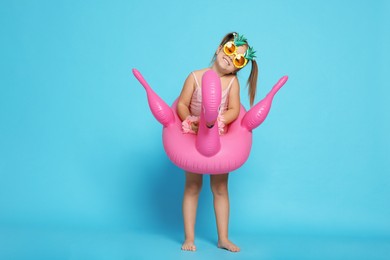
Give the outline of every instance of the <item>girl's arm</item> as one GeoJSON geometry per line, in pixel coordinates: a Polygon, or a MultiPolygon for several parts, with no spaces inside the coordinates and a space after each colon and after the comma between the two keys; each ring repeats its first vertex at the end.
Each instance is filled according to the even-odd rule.
{"type": "Polygon", "coordinates": [[[238,116],[240,111],[240,89],[239,84],[237,78],[232,84],[229,94],[229,96],[228,109],[222,114],[224,118],[223,122],[227,125],[234,121],[238,116]]]}
{"type": "Polygon", "coordinates": [[[194,77],[190,74],[185,81],[180,95],[178,100],[177,107],[177,111],[179,118],[180,116],[181,121],[183,121],[190,115],[190,111],[189,108],[192,96],[194,89],[194,77]]]}

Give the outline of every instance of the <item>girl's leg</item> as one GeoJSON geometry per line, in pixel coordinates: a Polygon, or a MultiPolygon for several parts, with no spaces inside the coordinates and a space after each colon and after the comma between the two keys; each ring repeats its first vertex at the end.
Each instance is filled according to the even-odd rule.
{"type": "Polygon", "coordinates": [[[226,249],[233,252],[237,252],[241,249],[231,242],[228,238],[229,207],[228,186],[228,174],[219,174],[217,175],[211,175],[210,179],[211,187],[213,193],[214,199],[214,207],[216,218],[217,227],[218,235],[218,247],[226,249]]]}
{"type": "Polygon", "coordinates": [[[182,246],[182,250],[195,251],[196,249],[194,242],[195,236],[195,226],[196,214],[198,202],[199,194],[201,190],[202,184],[202,175],[193,173],[186,172],[186,180],[184,193],[183,204],[184,229],[185,233],[185,240],[182,246]]]}

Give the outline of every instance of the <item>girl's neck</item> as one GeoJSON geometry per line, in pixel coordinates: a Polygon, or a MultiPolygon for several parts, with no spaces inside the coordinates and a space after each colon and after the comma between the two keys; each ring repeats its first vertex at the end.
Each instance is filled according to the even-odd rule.
{"type": "Polygon", "coordinates": [[[210,68],[215,71],[220,78],[224,77],[226,74],[220,71],[215,64],[215,62],[210,68]]]}

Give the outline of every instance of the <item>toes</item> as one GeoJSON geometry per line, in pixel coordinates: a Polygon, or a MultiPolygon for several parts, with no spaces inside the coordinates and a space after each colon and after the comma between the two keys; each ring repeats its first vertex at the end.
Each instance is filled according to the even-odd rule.
{"type": "Polygon", "coordinates": [[[230,247],[230,250],[234,252],[238,252],[239,250],[239,248],[237,246],[233,245],[230,247]]]}
{"type": "Polygon", "coordinates": [[[224,249],[225,249],[232,252],[239,252],[240,250],[240,248],[235,245],[234,244],[230,242],[225,242],[227,243],[218,243],[218,247],[224,249]]]}
{"type": "Polygon", "coordinates": [[[186,243],[182,245],[181,249],[185,251],[196,251],[196,246],[194,244],[190,243],[186,243]]]}
{"type": "Polygon", "coordinates": [[[241,250],[236,246],[231,246],[230,251],[234,252],[238,252],[241,250]]]}

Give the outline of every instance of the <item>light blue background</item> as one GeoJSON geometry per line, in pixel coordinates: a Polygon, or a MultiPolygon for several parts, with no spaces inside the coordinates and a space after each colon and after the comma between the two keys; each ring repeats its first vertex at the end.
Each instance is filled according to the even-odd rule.
{"type": "MultiPolygon", "coordinates": [[[[390,91],[388,82],[390,50],[390,5],[388,1],[202,1],[1,1],[0,6],[0,236],[2,258],[99,259],[135,259],[165,257],[172,259],[184,257],[234,257],[226,252],[215,248],[216,232],[209,181],[206,177],[200,200],[197,227],[199,253],[190,255],[179,251],[182,235],[181,205],[184,176],[169,160],[163,150],[160,126],[149,111],[144,90],[131,74],[131,68],[138,68],[158,94],[170,104],[179,94],[184,80],[191,71],[207,67],[220,40],[227,32],[237,31],[245,35],[257,51],[260,70],[257,101],[261,100],[281,76],[288,75],[289,81],[276,96],[269,117],[254,133],[252,153],[245,165],[231,174],[229,183],[231,203],[230,237],[244,249],[234,258],[241,259],[378,259],[390,256],[390,91]]],[[[240,71],[242,103],[248,107],[245,84],[250,68],[240,71]]]]}

